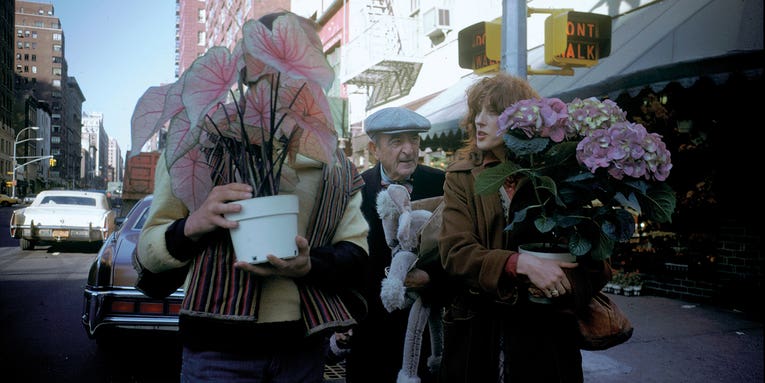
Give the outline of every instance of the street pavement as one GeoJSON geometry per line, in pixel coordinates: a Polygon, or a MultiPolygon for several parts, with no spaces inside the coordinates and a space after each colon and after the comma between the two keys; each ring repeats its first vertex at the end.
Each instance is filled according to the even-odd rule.
{"type": "Polygon", "coordinates": [[[744,313],[713,306],[654,296],[635,296],[631,297],[609,294],[629,318],[633,325],[634,331],[632,338],[625,343],[604,351],[582,352],[585,382],[610,383],[695,383],[699,382],[760,383],[764,382],[763,351],[763,322],[746,317],[744,313]]]}
{"type": "MultiPolygon", "coordinates": [[[[582,351],[585,383],[765,383],[763,348],[763,322],[749,317],[744,313],[715,306],[655,296],[627,296],[608,294],[628,316],[634,327],[633,335],[627,342],[604,351],[582,351]]],[[[342,377],[336,376],[326,382],[341,383],[345,381],[342,377]]]]}

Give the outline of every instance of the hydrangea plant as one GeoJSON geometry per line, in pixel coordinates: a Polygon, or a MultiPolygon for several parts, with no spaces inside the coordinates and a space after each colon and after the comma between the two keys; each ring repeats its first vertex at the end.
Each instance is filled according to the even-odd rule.
{"type": "Polygon", "coordinates": [[[233,180],[252,184],[255,197],[279,194],[281,183],[295,183],[294,174],[283,164],[294,160],[298,154],[326,163],[334,162],[337,143],[337,136],[324,90],[328,89],[334,79],[334,73],[323,52],[321,42],[310,20],[285,12],[266,16],[258,20],[249,20],[243,25],[242,36],[233,50],[218,46],[210,48],[191,65],[175,83],[148,88],[137,103],[131,120],[132,148],[140,148],[153,135],[166,126],[165,162],[172,180],[173,193],[193,211],[204,201],[215,183],[215,167],[210,164],[210,158],[226,156],[232,165],[233,180]]]}
{"type": "Polygon", "coordinates": [[[533,223],[537,231],[547,236],[551,243],[566,242],[570,253],[577,256],[589,255],[596,259],[609,258],[616,243],[630,238],[634,234],[636,216],[659,223],[670,222],[676,203],[674,192],[665,182],[672,167],[670,153],[659,135],[647,132],[644,126],[627,121],[625,112],[610,100],[600,101],[596,98],[576,99],[567,104],[556,98],[520,100],[508,108],[498,117],[499,131],[508,149],[508,159],[500,165],[485,170],[476,178],[476,190],[478,194],[496,193],[508,177],[525,178],[534,190],[532,203],[515,212],[506,230],[512,230],[515,225],[533,223]]]}

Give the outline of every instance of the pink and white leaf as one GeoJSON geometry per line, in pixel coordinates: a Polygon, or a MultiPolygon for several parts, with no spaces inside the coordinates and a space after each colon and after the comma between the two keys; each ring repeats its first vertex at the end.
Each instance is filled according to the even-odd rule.
{"type": "Polygon", "coordinates": [[[211,48],[202,56],[196,59],[187,72],[183,83],[182,102],[187,111],[191,126],[197,126],[208,112],[212,110],[218,103],[225,101],[238,76],[236,58],[230,54],[227,48],[217,46],[211,48]]]}
{"type": "Polygon", "coordinates": [[[172,183],[172,189],[177,197],[186,205],[191,212],[196,211],[203,203],[212,189],[211,168],[207,162],[205,155],[201,152],[199,147],[195,147],[187,152],[184,156],[179,159],[169,168],[169,172],[172,183]]]}
{"type": "Polygon", "coordinates": [[[262,22],[255,20],[249,20],[243,27],[243,44],[244,52],[263,61],[267,65],[273,67],[284,75],[297,79],[309,79],[317,82],[325,89],[329,89],[334,79],[334,72],[325,57],[320,45],[317,46],[315,39],[311,39],[297,17],[290,14],[286,14],[275,19],[270,31],[262,22]]]}
{"type": "Polygon", "coordinates": [[[140,148],[147,142],[149,138],[158,132],[160,127],[167,120],[161,120],[166,97],[171,84],[149,87],[139,99],[133,112],[131,120],[131,154],[134,155],[140,152],[140,148]]]}

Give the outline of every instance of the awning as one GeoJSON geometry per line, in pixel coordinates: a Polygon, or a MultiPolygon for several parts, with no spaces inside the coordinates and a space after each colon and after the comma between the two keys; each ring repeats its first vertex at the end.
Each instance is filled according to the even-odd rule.
{"type": "MultiPolygon", "coordinates": [[[[632,94],[647,86],[659,91],[671,81],[677,81],[686,86],[692,85],[698,77],[707,76],[723,82],[731,72],[740,72],[752,76],[761,76],[763,68],[763,2],[759,0],[730,1],[726,0],[675,0],[657,2],[614,18],[612,30],[612,47],[610,55],[591,68],[576,68],[573,76],[528,75],[529,82],[542,96],[560,98],[567,102],[576,97],[615,97],[624,92],[632,94]]],[[[433,126],[426,136],[435,137],[457,130],[460,118],[466,113],[465,92],[480,76],[470,75],[463,78],[416,111],[430,119],[433,126]]],[[[544,47],[540,46],[528,51],[528,64],[535,69],[555,69],[544,64],[544,47]]]]}

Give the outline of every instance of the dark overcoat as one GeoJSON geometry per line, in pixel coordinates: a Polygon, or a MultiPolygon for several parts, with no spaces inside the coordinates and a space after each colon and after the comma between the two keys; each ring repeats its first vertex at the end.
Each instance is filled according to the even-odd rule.
{"type": "MultiPolygon", "coordinates": [[[[387,244],[381,220],[377,212],[376,203],[377,194],[382,190],[380,166],[380,163],[362,173],[365,185],[362,191],[362,211],[370,227],[368,236],[369,258],[364,294],[367,300],[369,315],[353,330],[352,351],[348,358],[346,367],[347,381],[357,383],[394,382],[402,364],[402,357],[409,310],[396,310],[390,314],[384,307],[380,297],[381,283],[385,276],[385,268],[389,266],[391,261],[391,250],[387,244]]],[[[418,165],[413,175],[411,201],[443,195],[444,171],[423,165],[418,165]]],[[[438,281],[445,275],[439,263],[435,261],[432,265],[417,265],[431,275],[431,286],[421,292],[424,301],[436,295],[438,281]]],[[[427,357],[430,348],[423,342],[422,355],[427,357]]],[[[420,363],[421,371],[426,363],[420,363]]]]}
{"type": "MultiPolygon", "coordinates": [[[[474,188],[475,176],[484,169],[478,161],[462,160],[449,165],[444,188],[444,210],[439,247],[445,271],[455,277],[460,284],[461,290],[447,307],[444,319],[445,340],[441,374],[441,382],[581,382],[583,378],[577,329],[573,310],[589,301],[593,292],[599,290],[611,276],[607,262],[581,259],[578,267],[566,272],[574,291],[550,305],[533,304],[528,301],[529,279],[522,275],[513,278],[505,272],[505,264],[518,245],[540,240],[535,230],[528,226],[506,231],[507,223],[499,192],[482,195],[476,194],[474,188]],[[498,380],[500,348],[504,350],[505,380],[498,380]]],[[[509,207],[510,213],[528,205],[523,201],[529,201],[531,188],[521,180],[509,207]]]]}

